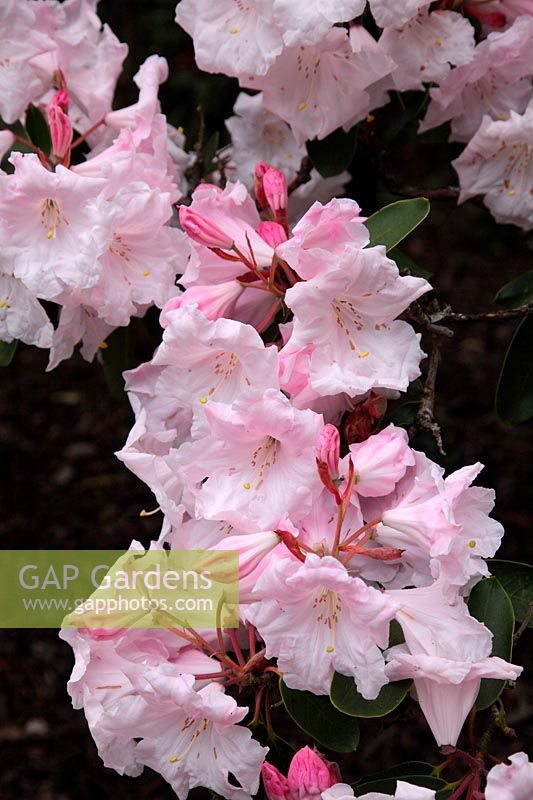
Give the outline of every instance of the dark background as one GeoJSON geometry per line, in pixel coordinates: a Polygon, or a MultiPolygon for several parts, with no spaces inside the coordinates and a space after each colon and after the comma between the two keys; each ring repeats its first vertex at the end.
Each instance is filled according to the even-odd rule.
{"type": "MultiPolygon", "coordinates": [[[[0,484],[0,531],[4,548],[127,548],[133,537],[145,543],[157,535],[160,518],[139,518],[139,510],[154,506],[152,495],[112,454],[123,445],[133,420],[129,405],[110,399],[100,364],[85,364],[78,355],[46,374],[47,353],[21,346],[12,365],[0,374],[0,458],[3,474],[0,484]]],[[[174,795],[161,777],[149,771],[137,779],[122,778],[102,766],[82,713],[73,711],[65,687],[73,663],[71,649],[58,640],[56,631],[25,630],[0,632],[0,799],[5,800],[92,800],[96,797],[163,800],[174,795]]],[[[510,429],[497,420],[492,407],[498,372],[517,321],[504,322],[455,324],[456,338],[445,345],[439,374],[436,414],[442,426],[447,457],[439,460],[451,469],[480,460],[486,465],[478,483],[497,489],[495,517],[504,524],[507,533],[499,557],[531,562],[531,510],[528,503],[532,449],[531,426],[510,429]]],[[[453,201],[434,201],[429,219],[407,240],[404,250],[432,273],[439,297],[460,312],[492,309],[493,296],[504,283],[531,267],[531,238],[513,226],[497,226],[486,211],[471,203],[458,209],[453,201]]],[[[221,130],[238,90],[235,82],[223,77],[199,75],[188,39],[174,24],[174,1],[114,3],[110,0],[100,3],[100,15],[131,48],[119,89],[117,107],[136,100],[131,77],[145,57],[154,51],[168,58],[172,76],[161,92],[163,107],[172,123],[181,125],[194,143],[197,103],[206,106],[208,131],[221,130]]],[[[364,131],[351,169],[354,179],[348,190],[368,214],[392,198],[390,186],[442,186],[454,180],[448,165],[454,149],[440,141],[415,140],[410,130],[391,142],[389,133],[398,107],[378,112],[375,126],[364,131]]],[[[344,762],[346,781],[401,761],[426,758],[436,763],[441,759],[413,702],[404,712],[410,721],[385,730],[371,724],[363,725],[360,750],[344,762]]],[[[515,742],[496,736],[493,752],[501,756],[519,749],[531,750],[533,739],[533,707],[531,699],[531,674],[526,672],[514,692],[507,692],[508,722],[517,727],[519,738],[515,742]]],[[[532,638],[530,630],[522,637],[513,660],[526,666],[532,638]]],[[[281,709],[275,718],[278,731],[287,737],[291,728],[281,709]]],[[[430,441],[425,437],[415,442],[437,458],[430,441]]]]}

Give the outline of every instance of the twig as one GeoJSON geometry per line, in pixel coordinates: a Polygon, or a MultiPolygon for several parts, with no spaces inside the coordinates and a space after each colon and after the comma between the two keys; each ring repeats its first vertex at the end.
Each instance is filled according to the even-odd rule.
{"type": "Polygon", "coordinates": [[[513,639],[513,643],[516,644],[519,639],[524,632],[527,628],[533,617],[533,601],[528,606],[528,610],[524,619],[521,624],[517,630],[514,634],[513,639]]]}
{"type": "Polygon", "coordinates": [[[437,375],[440,358],[440,350],[442,339],[440,335],[433,333],[431,339],[431,344],[426,379],[424,385],[422,400],[416,417],[414,425],[410,432],[412,436],[417,428],[431,432],[435,440],[440,453],[445,456],[440,427],[434,418],[434,413],[436,382],[437,375]]]}
{"type": "Polygon", "coordinates": [[[292,194],[298,187],[309,182],[311,178],[311,173],[313,166],[309,156],[304,156],[301,161],[299,169],[294,178],[288,186],[288,195],[292,194]]]}
{"type": "MultiPolygon", "coordinates": [[[[395,194],[402,197],[411,198],[424,197],[431,201],[440,200],[452,200],[457,203],[459,197],[460,191],[458,187],[447,187],[433,188],[406,186],[400,187],[392,185],[388,188],[395,194]]],[[[480,196],[475,196],[467,199],[469,203],[485,208],[482,197],[480,196]]]]}
{"type": "Polygon", "coordinates": [[[504,320],[526,315],[533,312],[533,303],[529,303],[518,308],[474,313],[473,314],[453,312],[449,306],[430,316],[431,323],[449,322],[494,321],[504,320]]]}

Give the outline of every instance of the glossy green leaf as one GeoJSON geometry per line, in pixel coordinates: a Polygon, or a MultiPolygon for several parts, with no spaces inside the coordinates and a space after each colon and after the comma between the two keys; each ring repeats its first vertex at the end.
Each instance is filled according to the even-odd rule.
{"type": "MultiPolygon", "coordinates": [[[[468,605],[470,613],[487,627],[493,633],[492,654],[506,660],[511,660],[515,619],[511,600],[496,577],[481,580],[475,587],[470,594],[468,605]]],[[[475,704],[480,711],[487,708],[499,697],[505,686],[505,681],[493,679],[484,679],[481,683],[481,687],[475,704]]]]}
{"type": "Polygon", "coordinates": [[[387,251],[392,250],[400,242],[426,218],[430,209],[429,201],[425,198],[419,197],[395,202],[377,211],[366,220],[365,224],[370,233],[370,246],[379,245],[385,245],[387,251]]]}
{"type": "Polygon", "coordinates": [[[52,146],[50,131],[48,123],[40,109],[31,103],[26,110],[26,120],[25,127],[31,142],[42,150],[46,155],[50,154],[52,146]]]}
{"type": "Polygon", "coordinates": [[[4,342],[0,342],[0,366],[4,367],[9,366],[15,354],[17,348],[18,342],[17,340],[13,340],[12,342],[8,343],[4,342]]]}
{"type": "Polygon", "coordinates": [[[330,699],[334,706],[343,713],[355,717],[370,718],[383,717],[398,707],[405,697],[411,684],[410,680],[386,684],[381,690],[377,698],[373,700],[365,700],[357,690],[354,679],[335,672],[330,691],[330,699]]]}
{"type": "Polygon", "coordinates": [[[352,752],[358,748],[360,734],[357,720],[353,717],[343,714],[333,706],[327,696],[318,696],[306,691],[291,690],[281,679],[280,684],[281,697],[290,716],[299,727],[324,747],[337,752],[352,752]]]}
{"type": "Polygon", "coordinates": [[[529,315],[521,321],[515,332],[506,355],[497,388],[495,406],[497,415],[505,422],[516,425],[525,422],[533,416],[533,315],[529,315]]]}
{"type": "Polygon", "coordinates": [[[117,400],[121,401],[127,398],[124,388],[125,382],[123,376],[123,372],[129,369],[133,366],[132,350],[132,325],[126,327],[120,327],[113,331],[108,337],[105,342],[105,347],[101,348],[101,353],[104,375],[111,395],[117,400]]]}
{"type": "Polygon", "coordinates": [[[533,270],[525,273],[519,276],[502,287],[495,296],[495,302],[510,308],[518,307],[533,301],[533,270]]]}
{"type": "MultiPolygon", "coordinates": [[[[526,617],[530,606],[533,602],[533,566],[524,563],[494,559],[490,559],[488,563],[490,571],[499,581],[511,601],[517,621],[522,622],[526,617]]],[[[533,627],[533,621],[529,622],[529,627],[533,627]]]]}
{"type": "Polygon", "coordinates": [[[413,276],[428,279],[433,275],[419,265],[408,256],[394,247],[388,253],[388,257],[395,261],[401,274],[404,275],[409,274],[413,276]]]}
{"type": "Polygon", "coordinates": [[[346,132],[340,128],[334,131],[324,139],[308,141],[306,145],[308,154],[315,169],[325,178],[332,177],[339,174],[349,167],[353,159],[357,144],[357,126],[346,132]]]}

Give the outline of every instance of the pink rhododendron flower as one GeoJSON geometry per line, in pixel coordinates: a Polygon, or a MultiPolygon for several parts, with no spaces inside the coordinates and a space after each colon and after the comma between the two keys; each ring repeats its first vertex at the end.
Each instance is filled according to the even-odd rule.
{"type": "MultiPolygon", "coordinates": [[[[313,278],[297,284],[286,292],[285,302],[294,314],[294,325],[290,339],[279,354],[282,362],[307,347],[307,368],[303,363],[300,369],[308,371],[308,383],[317,395],[324,396],[346,393],[352,398],[377,387],[403,389],[419,374],[419,363],[423,355],[419,345],[419,337],[408,324],[395,319],[410,303],[428,290],[429,284],[421,278],[400,277],[396,265],[386,257],[384,247],[363,248],[347,247],[339,256],[329,255],[330,267],[313,278]]],[[[290,383],[281,387],[292,391],[290,383]]],[[[325,262],[326,256],[320,253],[320,258],[325,262]]]]}
{"type": "Polygon", "coordinates": [[[531,166],[531,156],[533,145],[533,100],[522,115],[510,110],[507,120],[495,121],[485,116],[478,130],[459,158],[452,163],[458,174],[461,188],[460,203],[476,195],[483,195],[485,204],[499,223],[514,223],[525,230],[533,229],[533,172],[531,166]]]}
{"type": "Polygon", "coordinates": [[[210,72],[222,72],[228,75],[237,77],[245,73],[263,75],[283,49],[281,30],[274,24],[272,0],[246,0],[246,3],[236,3],[231,0],[220,0],[214,5],[208,0],[181,0],[176,7],[176,22],[190,34],[194,42],[196,61],[200,69],[210,72]]]}
{"type": "Polygon", "coordinates": [[[397,483],[404,475],[408,467],[415,463],[413,452],[409,446],[406,430],[391,425],[380,432],[370,437],[362,443],[349,445],[350,454],[356,473],[356,481],[355,490],[357,494],[366,497],[383,496],[393,491],[397,483]]]}
{"type": "Polygon", "coordinates": [[[41,298],[54,299],[65,287],[86,288],[96,285],[103,270],[97,258],[104,253],[111,241],[111,219],[101,194],[104,187],[104,180],[79,176],[59,165],[53,174],[42,166],[37,156],[32,154],[12,153],[11,160],[15,168],[14,174],[0,176],[4,188],[0,200],[0,215],[3,225],[1,237],[3,252],[12,262],[14,275],[22,280],[28,288],[41,298]]]}
{"type": "Polygon", "coordinates": [[[396,615],[405,637],[405,644],[389,649],[386,673],[391,681],[413,677],[420,706],[439,745],[455,745],[464,722],[476,699],[482,678],[516,679],[523,669],[496,657],[490,657],[492,635],[486,627],[469,615],[465,602],[459,597],[447,601],[439,582],[430,587],[386,592],[401,607],[396,615]]]}
{"type": "Polygon", "coordinates": [[[511,764],[507,765],[502,763],[492,767],[488,773],[485,794],[486,800],[529,800],[533,792],[533,765],[525,753],[520,752],[508,757],[511,764]]]}
{"type": "Polygon", "coordinates": [[[420,13],[412,19],[402,28],[386,28],[379,41],[381,48],[393,59],[397,66],[392,73],[392,81],[398,90],[411,90],[422,89],[424,83],[435,82],[443,82],[450,70],[450,66],[469,62],[473,57],[475,44],[473,27],[464,17],[453,11],[436,11],[430,13],[420,13]]]}
{"type": "Polygon", "coordinates": [[[348,22],[362,13],[366,4],[366,0],[272,0],[275,21],[282,32],[284,45],[291,46],[301,44],[311,44],[315,43],[329,32],[333,25],[340,22],[348,22]]]}
{"type": "Polygon", "coordinates": [[[0,115],[5,122],[11,124],[21,117],[27,105],[38,97],[43,91],[46,85],[44,78],[33,68],[33,58],[54,48],[54,42],[46,33],[37,27],[34,10],[38,4],[23,2],[19,0],[5,0],[0,7],[0,30],[2,30],[2,38],[0,44],[0,61],[2,65],[0,72],[0,115]]]}
{"type": "Polygon", "coordinates": [[[281,392],[272,388],[260,393],[256,391],[243,395],[231,405],[215,402],[206,404],[205,414],[210,433],[197,441],[184,444],[180,449],[178,460],[182,474],[196,496],[196,516],[225,520],[243,529],[262,530],[275,529],[284,515],[297,508],[301,510],[310,507],[311,500],[319,485],[314,462],[315,443],[322,424],[322,417],[309,410],[301,411],[293,408],[288,400],[281,392]]]}
{"type": "Polygon", "coordinates": [[[451,120],[452,131],[451,140],[466,142],[473,137],[486,113],[494,120],[507,119],[511,110],[522,113],[531,99],[531,86],[530,77],[533,70],[533,56],[530,45],[533,34],[533,16],[516,19],[511,28],[502,33],[492,33],[476,46],[473,59],[468,63],[455,68],[448,76],[440,87],[431,89],[431,101],[425,117],[420,126],[422,132],[451,120]]]}
{"type": "Polygon", "coordinates": [[[367,699],[375,698],[386,681],[383,658],[380,649],[387,646],[389,622],[395,612],[395,605],[390,599],[358,578],[350,577],[345,567],[334,557],[308,554],[303,564],[294,560],[284,559],[276,561],[259,580],[256,587],[257,602],[247,609],[246,616],[257,628],[265,641],[267,657],[277,657],[279,669],[283,671],[285,683],[291,688],[308,690],[316,694],[328,694],[334,671],[354,677],[359,692],[367,699]]]}
{"type": "Polygon", "coordinates": [[[374,18],[379,27],[386,28],[390,26],[398,27],[402,26],[411,19],[416,16],[419,11],[430,5],[431,0],[404,0],[400,4],[395,0],[370,0],[370,7],[374,18]]]}
{"type": "Polygon", "coordinates": [[[52,341],[53,327],[45,311],[33,293],[19,279],[7,274],[0,274],[0,342],[10,342],[19,339],[27,344],[45,348],[50,347],[52,341]]]}
{"type": "Polygon", "coordinates": [[[390,59],[368,59],[361,53],[353,52],[347,31],[333,27],[320,41],[312,45],[302,45],[286,48],[266,74],[261,77],[251,75],[240,80],[242,86],[263,91],[264,105],[291,125],[297,143],[302,144],[306,139],[323,138],[340,126],[351,127],[355,122],[365,118],[370,109],[370,97],[366,89],[390,72],[390,59]]]}
{"type": "Polygon", "coordinates": [[[45,92],[40,101],[48,104],[51,99],[53,77],[60,69],[65,77],[71,102],[70,117],[74,128],[83,131],[110,111],[117,79],[128,51],[127,45],[121,43],[107,25],[103,25],[96,13],[97,0],[66,0],[62,2],[31,3],[37,20],[36,28],[49,36],[54,41],[54,49],[32,60],[37,73],[46,80],[45,92]]]}
{"type": "MultiPolygon", "coordinates": [[[[391,800],[392,797],[395,800],[435,800],[435,791],[424,787],[418,786],[399,780],[398,779],[394,795],[390,795],[379,792],[372,792],[361,795],[357,795],[357,800],[391,800]]],[[[352,800],[354,797],[354,790],[349,785],[343,784],[337,784],[326,790],[322,794],[322,800],[352,800]]]]}
{"type": "Polygon", "coordinates": [[[166,59],[156,55],[152,55],[142,64],[133,79],[139,90],[139,97],[136,103],[128,107],[112,111],[105,115],[105,124],[113,128],[128,128],[137,131],[139,136],[149,132],[155,115],[162,111],[158,97],[159,86],[168,79],[168,64],[166,59]]]}
{"type": "Polygon", "coordinates": [[[495,502],[492,491],[470,485],[482,468],[480,464],[458,470],[444,479],[442,468],[432,462],[423,454],[413,450],[414,465],[408,467],[392,493],[386,497],[363,498],[361,502],[366,519],[382,520],[376,529],[376,540],[384,545],[405,550],[405,568],[409,563],[411,572],[404,572],[405,586],[413,582],[421,587],[440,575],[450,586],[465,587],[472,577],[489,574],[484,559],[496,552],[503,534],[502,526],[488,516],[495,502]]]}
{"type": "Polygon", "coordinates": [[[60,362],[71,356],[77,344],[81,343],[80,353],[85,360],[91,362],[99,349],[106,347],[105,340],[115,327],[99,317],[94,309],[83,304],[83,295],[78,289],[70,293],[69,301],[63,299],[58,324],[53,334],[50,350],[50,356],[47,371],[54,369],[60,362]]]}

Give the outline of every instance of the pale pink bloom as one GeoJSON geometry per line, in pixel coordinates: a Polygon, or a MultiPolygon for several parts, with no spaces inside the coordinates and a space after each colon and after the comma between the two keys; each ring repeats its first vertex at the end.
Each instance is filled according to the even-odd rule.
{"type": "MultiPolygon", "coordinates": [[[[212,401],[231,404],[252,387],[260,392],[270,388],[277,389],[278,385],[277,371],[278,361],[276,348],[266,347],[254,329],[237,321],[221,318],[216,321],[209,320],[202,312],[191,305],[166,313],[167,326],[164,332],[162,342],[150,363],[161,370],[155,377],[153,396],[170,399],[175,408],[190,409],[203,420],[205,410],[212,401]]],[[[129,373],[129,385],[136,374],[135,370],[129,373]]]]}
{"type": "Polygon", "coordinates": [[[242,92],[238,96],[233,109],[234,115],[225,121],[225,125],[231,136],[230,162],[227,174],[234,175],[250,189],[253,185],[255,165],[262,161],[282,171],[289,181],[294,177],[306,152],[304,146],[299,146],[296,142],[290,128],[281,118],[264,108],[262,94],[252,95],[242,92]]]}
{"type": "Polygon", "coordinates": [[[351,127],[355,122],[365,118],[370,109],[370,97],[366,89],[390,72],[390,59],[378,60],[367,58],[364,53],[353,53],[347,30],[335,27],[314,45],[302,45],[286,48],[264,77],[249,76],[241,79],[241,85],[263,91],[264,105],[291,125],[297,143],[302,144],[306,139],[323,138],[340,126],[351,127]]]}
{"type": "Polygon", "coordinates": [[[430,13],[420,13],[401,28],[386,28],[379,41],[380,46],[394,61],[397,65],[392,74],[392,79],[396,88],[403,91],[421,89],[425,83],[442,82],[450,71],[450,65],[464,64],[472,60],[475,46],[474,28],[463,16],[453,11],[436,11],[430,13]]]}
{"type": "Polygon", "coordinates": [[[508,120],[511,109],[519,113],[524,111],[531,97],[531,74],[533,70],[533,56],[530,44],[533,37],[533,17],[524,17],[516,20],[510,29],[502,33],[494,32],[476,46],[473,59],[469,63],[456,67],[438,88],[430,89],[431,101],[425,117],[420,126],[422,132],[451,120],[452,131],[451,140],[465,142],[472,138],[481,124],[484,114],[495,120],[508,120]]]}
{"type": "Polygon", "coordinates": [[[471,617],[463,599],[456,596],[451,600],[444,594],[442,585],[438,582],[429,587],[386,592],[399,607],[396,616],[405,637],[405,644],[390,649],[387,655],[388,661],[386,673],[391,681],[413,677],[419,703],[438,745],[455,745],[464,722],[476,699],[482,678],[516,679],[523,669],[508,663],[497,657],[490,657],[492,634],[483,624],[471,617]]]}
{"type": "MultiPolygon", "coordinates": [[[[123,448],[115,454],[135,475],[147,485],[154,494],[158,505],[172,525],[179,525],[182,521],[185,508],[182,503],[184,490],[183,483],[177,475],[176,465],[177,445],[188,437],[191,423],[190,412],[181,410],[180,414],[173,414],[174,428],[164,429],[162,425],[153,427],[149,425],[147,412],[136,402],[136,421],[131,430],[123,448]]],[[[153,403],[164,404],[164,399],[155,398],[153,403]]]]}
{"type": "Polygon", "coordinates": [[[265,761],[262,768],[262,778],[268,800],[319,800],[322,792],[337,783],[338,777],[338,769],[336,765],[326,761],[318,752],[306,746],[298,750],[293,757],[288,770],[287,777],[281,774],[277,768],[265,761]]]}
{"type": "MultiPolygon", "coordinates": [[[[396,784],[396,789],[394,795],[390,795],[379,792],[372,792],[357,796],[357,800],[435,800],[435,791],[433,790],[398,780],[396,784]]],[[[322,800],[353,800],[354,794],[352,787],[345,784],[337,784],[326,790],[322,794],[322,800]]]]}
{"type": "Polygon", "coordinates": [[[471,483],[481,470],[483,465],[478,464],[458,470],[444,479],[442,469],[423,454],[413,450],[414,466],[409,466],[389,497],[365,499],[362,503],[365,519],[382,519],[377,528],[377,541],[384,545],[405,550],[403,559],[413,573],[405,575],[405,581],[423,585],[440,576],[447,585],[458,587],[465,586],[472,577],[489,574],[484,558],[495,553],[499,545],[503,530],[499,524],[487,516],[493,506],[493,493],[480,487],[470,487],[471,483]]]}
{"type": "Polygon", "coordinates": [[[284,680],[289,687],[309,691],[319,695],[328,694],[334,671],[353,677],[360,693],[367,699],[374,699],[386,682],[383,657],[379,648],[387,647],[389,621],[395,613],[395,605],[390,599],[358,578],[350,577],[346,568],[334,557],[309,554],[303,564],[291,559],[280,559],[270,567],[259,580],[256,587],[257,602],[247,610],[247,617],[258,629],[265,642],[267,658],[277,657],[279,669],[284,673],[284,680]]]}
{"type": "Polygon", "coordinates": [[[249,73],[263,76],[283,48],[282,33],[273,21],[272,0],[249,0],[237,3],[232,0],[217,0],[216,5],[207,0],[181,0],[176,7],[176,21],[193,38],[196,61],[200,69],[209,72],[219,72],[235,77],[249,73]]]}
{"type": "Polygon", "coordinates": [[[301,411],[293,408],[287,398],[275,388],[267,389],[261,393],[253,386],[254,391],[243,395],[231,405],[215,402],[206,404],[204,412],[210,433],[197,441],[182,445],[178,457],[181,473],[196,496],[196,515],[230,522],[243,530],[273,530],[285,515],[297,509],[301,511],[310,507],[312,497],[320,485],[314,461],[315,442],[322,424],[322,417],[309,410],[301,411]]]}
{"type": "Polygon", "coordinates": [[[419,346],[419,337],[407,323],[395,319],[410,303],[429,289],[429,284],[423,279],[399,276],[397,267],[385,254],[385,248],[381,246],[363,249],[346,246],[340,255],[319,254],[323,265],[330,261],[330,267],[311,279],[298,283],[286,292],[285,302],[294,313],[294,327],[291,337],[280,353],[281,360],[302,347],[312,346],[308,356],[309,385],[319,396],[328,396],[343,393],[355,397],[377,387],[405,390],[409,382],[419,375],[419,364],[423,354],[419,346]]]}
{"type": "Polygon", "coordinates": [[[283,258],[301,278],[308,280],[317,276],[327,268],[336,264],[335,256],[341,256],[347,246],[365,247],[369,241],[368,229],[363,224],[366,218],[360,215],[361,209],[354,200],[334,198],[325,205],[317,201],[311,207],[301,218],[293,228],[291,236],[287,242],[277,247],[276,254],[283,258]]]}
{"type": "Polygon", "coordinates": [[[413,452],[409,446],[406,431],[391,424],[387,428],[372,436],[362,443],[349,445],[350,454],[356,473],[356,481],[355,490],[357,494],[366,497],[383,496],[392,492],[397,483],[404,475],[407,468],[415,463],[413,452]]]}
{"type": "MultiPolygon", "coordinates": [[[[369,98],[369,112],[379,108],[388,103],[390,99],[388,91],[394,89],[393,74],[396,68],[396,63],[382,46],[380,41],[376,41],[370,33],[360,24],[352,24],[349,30],[350,43],[353,51],[357,56],[360,69],[367,69],[373,72],[379,73],[378,78],[366,88],[369,98]]],[[[361,120],[357,115],[353,119],[354,124],[361,120]]]]}
{"type": "MultiPolygon", "coordinates": [[[[249,190],[253,189],[255,164],[262,161],[283,172],[289,184],[294,177],[306,152],[304,145],[298,145],[290,128],[279,116],[264,108],[262,92],[253,96],[242,92],[238,97],[234,107],[234,116],[230,117],[225,124],[232,137],[232,145],[224,151],[229,160],[226,166],[226,173],[232,179],[236,178],[245,184],[249,190]]],[[[341,195],[350,175],[345,171],[331,178],[324,178],[313,168],[310,181],[298,187],[291,195],[288,212],[290,220],[298,221],[315,201],[326,202],[332,198],[341,195]]]]}
{"type": "Polygon", "coordinates": [[[145,184],[138,182],[129,184],[115,194],[109,212],[112,217],[113,238],[107,249],[100,257],[99,262],[102,266],[102,275],[97,285],[89,291],[89,302],[107,322],[116,326],[127,325],[131,317],[138,314],[143,307],[154,305],[160,308],[176,293],[175,276],[184,270],[189,250],[186,238],[182,232],[168,225],[172,214],[171,198],[169,194],[151,188],[145,184]]]}
{"type": "Polygon", "coordinates": [[[169,783],[180,799],[184,800],[191,789],[200,786],[210,789],[229,800],[247,800],[258,791],[261,765],[268,750],[253,740],[249,728],[236,725],[247,715],[248,707],[239,707],[233,698],[225,694],[221,684],[210,683],[196,691],[193,676],[180,673],[179,662],[175,665],[165,664],[146,670],[144,676],[147,687],[136,697],[125,697],[118,703],[114,717],[108,715],[102,726],[108,735],[115,735],[118,740],[138,738],[143,739],[134,747],[136,760],[160,773],[169,783]],[[229,772],[240,782],[238,788],[228,780],[229,772]]]}
{"type": "MultiPolygon", "coordinates": [[[[227,536],[212,547],[215,552],[214,559],[211,563],[208,553],[203,553],[199,562],[202,568],[210,569],[208,564],[212,563],[213,580],[220,580],[224,577],[221,573],[217,556],[218,551],[237,551],[239,563],[239,590],[241,587],[241,583],[253,573],[258,574],[258,569],[267,556],[276,548],[280,546],[280,537],[273,531],[261,532],[227,536]]],[[[239,600],[242,602],[242,595],[239,600]]]]}
{"type": "Polygon", "coordinates": [[[168,64],[165,58],[155,55],[148,57],[139,69],[133,79],[139,89],[139,97],[137,102],[131,106],[108,112],[105,117],[105,124],[113,128],[127,128],[137,131],[139,136],[147,134],[150,129],[155,115],[162,111],[158,97],[159,86],[168,79],[168,64]]]}
{"type": "Polygon", "coordinates": [[[18,279],[6,274],[0,274],[0,342],[11,342],[18,339],[28,344],[46,348],[51,346],[52,341],[53,327],[45,311],[33,293],[18,279]]]}
{"type": "Polygon", "coordinates": [[[274,18],[276,23],[282,32],[283,41],[286,46],[314,44],[329,32],[333,25],[337,23],[350,21],[362,13],[366,4],[366,0],[273,0],[274,18]]]}
{"type": "Polygon", "coordinates": [[[43,166],[35,154],[12,153],[11,160],[15,168],[14,175],[2,176],[3,190],[0,200],[0,215],[3,225],[1,238],[4,253],[12,262],[14,275],[22,280],[29,289],[39,297],[51,300],[66,287],[85,288],[95,285],[103,270],[97,259],[105,251],[111,240],[111,219],[104,200],[100,196],[105,183],[99,179],[81,177],[59,165],[53,174],[43,166]]]}
{"type": "Polygon", "coordinates": [[[97,310],[83,304],[83,296],[79,290],[74,290],[70,295],[68,300],[64,300],[61,308],[58,326],[54,331],[50,348],[50,356],[47,371],[54,369],[60,362],[70,357],[78,343],[83,342],[80,351],[84,359],[90,363],[101,347],[105,347],[105,340],[115,327],[98,316],[97,310]]]}
{"type": "Polygon", "coordinates": [[[46,87],[46,81],[34,70],[32,58],[54,49],[54,43],[50,37],[37,26],[34,10],[39,4],[23,2],[19,0],[5,0],[0,6],[0,29],[2,33],[0,44],[0,115],[5,122],[10,124],[22,117],[24,111],[29,103],[36,100],[46,87]]]}
{"type": "Polygon", "coordinates": [[[418,14],[420,10],[429,6],[432,0],[404,0],[400,3],[395,0],[370,0],[370,7],[374,18],[379,27],[386,28],[390,26],[399,27],[403,25],[418,14]]]}
{"type": "Polygon", "coordinates": [[[528,800],[533,794],[533,765],[523,751],[509,757],[511,764],[507,765],[503,763],[493,766],[488,773],[485,794],[486,800],[528,800]]]}
{"type": "MultiPolygon", "coordinates": [[[[127,45],[121,43],[107,25],[103,25],[96,13],[97,0],[67,0],[63,3],[32,3],[37,19],[37,27],[53,39],[55,46],[54,51],[33,59],[37,72],[47,81],[46,89],[52,89],[52,76],[60,68],[65,77],[71,101],[70,116],[73,126],[78,130],[83,131],[110,111],[117,79],[128,51],[127,45]]],[[[50,91],[41,97],[41,102],[49,102],[51,98],[50,91]]]]}
{"type": "Polygon", "coordinates": [[[69,150],[72,141],[73,131],[72,125],[68,116],[58,104],[51,103],[47,108],[47,115],[52,143],[53,154],[59,158],[63,158],[69,150]]]}
{"type": "Polygon", "coordinates": [[[510,110],[507,120],[493,121],[489,116],[485,116],[478,130],[459,158],[452,163],[458,174],[461,188],[459,203],[480,194],[497,222],[515,224],[526,230],[533,229],[533,100],[522,115],[510,110]]]}

